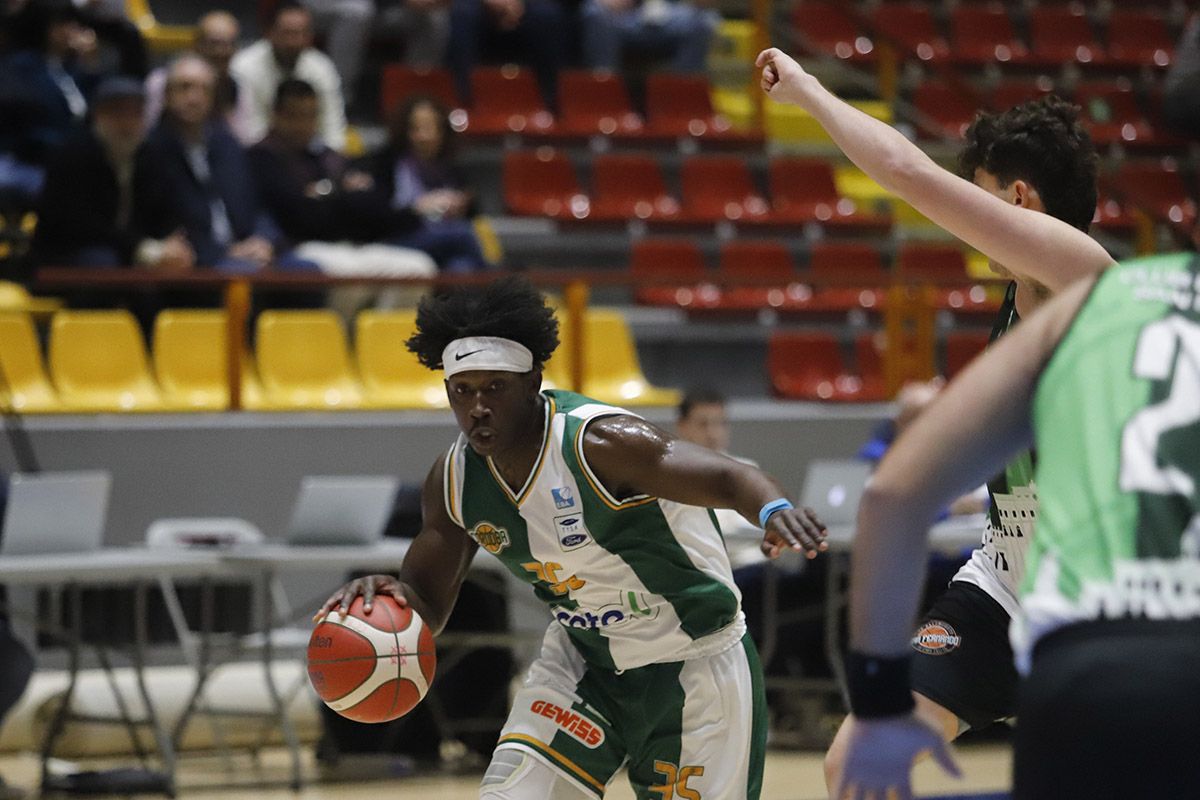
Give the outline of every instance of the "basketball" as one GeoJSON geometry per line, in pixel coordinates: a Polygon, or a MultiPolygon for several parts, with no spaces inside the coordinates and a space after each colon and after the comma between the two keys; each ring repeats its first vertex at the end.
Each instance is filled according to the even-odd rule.
{"type": "Polygon", "coordinates": [[[436,658],[432,632],[411,608],[400,606],[391,596],[377,595],[369,613],[364,612],[362,596],[355,598],[345,617],[336,608],[317,624],[310,639],[307,654],[308,673],[313,687],[326,705],[343,716],[356,721],[379,723],[396,719],[410,712],[426,695],[434,677],[436,658]]]}

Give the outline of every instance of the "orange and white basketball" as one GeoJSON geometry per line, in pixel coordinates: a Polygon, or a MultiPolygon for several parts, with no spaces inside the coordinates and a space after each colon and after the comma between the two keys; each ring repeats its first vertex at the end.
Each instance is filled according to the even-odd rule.
{"type": "Polygon", "coordinates": [[[420,702],[428,691],[434,676],[436,661],[432,632],[411,608],[400,606],[391,596],[375,596],[370,614],[364,613],[362,596],[354,600],[344,617],[336,608],[317,624],[310,639],[307,656],[309,678],[318,695],[330,708],[347,718],[362,722],[386,722],[405,715],[420,702]]]}

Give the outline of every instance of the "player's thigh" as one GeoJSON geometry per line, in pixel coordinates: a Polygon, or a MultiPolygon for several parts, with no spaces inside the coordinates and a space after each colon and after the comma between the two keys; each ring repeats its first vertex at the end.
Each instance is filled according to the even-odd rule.
{"type": "Polygon", "coordinates": [[[652,709],[653,729],[646,731],[645,744],[629,754],[629,777],[637,796],[645,800],[673,797],[682,800],[757,800],[761,791],[767,727],[767,715],[761,668],[752,642],[747,635],[737,646],[715,656],[682,662],[676,687],[662,687],[653,695],[659,707],[652,709]]]}
{"type": "Polygon", "coordinates": [[[531,754],[517,749],[499,749],[494,753],[480,786],[480,800],[593,800],[597,795],[581,789],[555,769],[531,754]]]}

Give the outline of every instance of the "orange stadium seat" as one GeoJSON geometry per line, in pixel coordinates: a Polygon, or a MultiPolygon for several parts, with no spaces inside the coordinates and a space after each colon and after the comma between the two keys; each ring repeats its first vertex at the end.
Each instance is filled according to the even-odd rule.
{"type": "Polygon", "coordinates": [[[845,401],[857,399],[861,391],[861,381],[847,370],[838,340],[830,334],[803,332],[799,333],[777,333],[772,335],[768,344],[767,368],[773,389],[777,395],[788,399],[845,401]]]}
{"type": "Polygon", "coordinates": [[[973,120],[979,108],[978,103],[961,90],[950,85],[926,80],[915,89],[913,103],[920,115],[926,122],[920,124],[922,132],[927,135],[938,135],[956,139],[961,138],[967,128],[973,120]],[[933,130],[929,129],[928,124],[932,124],[933,130]]]}
{"type": "Polygon", "coordinates": [[[50,373],[64,407],[69,410],[92,412],[119,411],[160,411],[169,409],[151,375],[145,344],[138,323],[129,312],[119,311],[59,311],[52,320],[49,353],[50,373]]]}
{"type": "Polygon", "coordinates": [[[987,347],[989,339],[988,333],[983,331],[953,331],[947,334],[945,342],[945,376],[951,379],[987,347]]]}
{"type": "Polygon", "coordinates": [[[907,3],[885,3],[877,8],[873,14],[872,19],[879,37],[887,37],[895,41],[907,55],[913,56],[922,61],[933,62],[944,60],[951,52],[948,43],[937,28],[936,22],[927,4],[907,3]]]}
{"type": "Polygon", "coordinates": [[[1118,65],[1128,67],[1151,65],[1158,67],[1170,66],[1174,49],[1174,42],[1162,15],[1153,9],[1115,8],[1111,13],[1108,23],[1108,52],[1111,60],[1118,65]]]}
{"type": "Polygon", "coordinates": [[[792,16],[792,23],[802,47],[807,53],[829,55],[845,60],[858,61],[873,61],[876,56],[873,40],[861,30],[858,22],[846,3],[808,0],[796,4],[792,16]]]}
{"type": "Polygon", "coordinates": [[[1092,30],[1082,5],[1072,4],[1068,5],[1039,5],[1030,11],[1031,62],[1049,67],[1056,67],[1065,64],[1097,65],[1107,63],[1107,55],[1092,30]]]}
{"type": "Polygon", "coordinates": [[[511,213],[530,216],[544,216],[560,219],[583,219],[590,215],[590,201],[582,191],[572,165],[565,154],[550,147],[540,147],[533,150],[511,151],[505,154],[503,165],[503,181],[505,202],[511,213]]]}
{"type": "Polygon", "coordinates": [[[389,118],[392,112],[411,96],[418,95],[426,95],[434,98],[450,109],[462,108],[450,73],[443,69],[425,69],[410,67],[400,64],[387,64],[382,68],[380,90],[381,116],[385,120],[389,118]]]}
{"type": "Polygon", "coordinates": [[[681,169],[682,203],[684,215],[693,221],[704,222],[734,221],[739,222],[761,222],[769,220],[770,208],[766,200],[757,190],[744,160],[735,156],[694,156],[684,160],[681,169]]]}
{"type": "Polygon", "coordinates": [[[26,313],[4,311],[0,313],[0,376],[0,410],[22,413],[39,413],[63,410],[47,375],[32,318],[26,313]]]}
{"type": "Polygon", "coordinates": [[[264,311],[258,316],[256,342],[257,364],[263,391],[263,407],[278,410],[317,410],[359,408],[363,403],[363,392],[352,367],[346,335],[341,320],[335,312],[324,310],[311,311],[264,311]]]}
{"type": "Polygon", "coordinates": [[[553,117],[544,104],[532,71],[511,65],[500,67],[480,67],[473,70],[471,76],[472,105],[465,131],[471,135],[498,136],[510,134],[536,135],[552,133],[555,127],[553,117]]]}
{"type": "Polygon", "coordinates": [[[783,157],[771,160],[768,170],[768,181],[774,216],[778,221],[794,224],[816,221],[832,227],[845,227],[883,229],[890,227],[891,219],[885,215],[860,211],[853,201],[838,194],[832,165],[826,160],[783,157]]]}
{"type": "Polygon", "coordinates": [[[952,43],[953,58],[959,63],[969,65],[978,65],[994,63],[1009,64],[1023,63],[1028,58],[1028,49],[1018,38],[1008,11],[1002,3],[993,2],[985,5],[965,4],[956,6],[951,13],[952,43]]]}
{"type": "Polygon", "coordinates": [[[592,183],[593,193],[591,209],[593,218],[604,220],[665,220],[678,218],[680,211],[679,202],[668,193],[659,161],[649,156],[633,154],[602,154],[595,157],[592,163],[592,183]]]}
{"type": "Polygon", "coordinates": [[[856,308],[879,309],[883,301],[883,289],[889,280],[878,248],[868,244],[844,242],[820,242],[814,244],[810,252],[808,272],[816,286],[811,304],[812,310],[831,311],[846,311],[856,308]],[[822,284],[828,281],[837,281],[830,284],[822,284]]]}
{"type": "Polygon", "coordinates": [[[560,73],[558,84],[560,115],[558,123],[560,133],[573,136],[617,135],[636,136],[642,132],[644,124],[640,116],[634,112],[626,87],[620,76],[611,73],[580,70],[567,70],[560,73]]]}
{"type": "MultiPolygon", "coordinates": [[[[708,272],[703,255],[695,242],[689,239],[654,238],[635,241],[631,249],[630,270],[636,278],[660,278],[671,281],[674,285],[667,286],[657,285],[640,287],[634,292],[638,302],[650,305],[675,305],[690,306],[704,291],[694,287],[704,280],[708,272]]],[[[715,303],[717,293],[714,287],[709,304],[715,303]]]]}

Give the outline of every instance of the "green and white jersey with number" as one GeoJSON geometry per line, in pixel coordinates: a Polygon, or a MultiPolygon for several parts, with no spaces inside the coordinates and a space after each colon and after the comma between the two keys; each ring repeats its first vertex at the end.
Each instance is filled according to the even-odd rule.
{"type": "MultiPolygon", "coordinates": [[[[955,576],[953,580],[971,583],[982,589],[1006,610],[1011,617],[1018,612],[1018,587],[1025,574],[1026,551],[1033,534],[1038,512],[1037,486],[1034,480],[1034,455],[1026,450],[1013,459],[1000,474],[988,482],[989,518],[982,537],[982,542],[955,576]]],[[[1020,321],[1015,302],[1016,282],[1010,284],[989,339],[994,342],[1020,321]]]]}
{"type": "Polygon", "coordinates": [[[1027,670],[1032,649],[1038,638],[1061,626],[1087,620],[1138,618],[1151,620],[1200,618],[1200,285],[1200,259],[1189,253],[1134,260],[1108,270],[1100,279],[1042,372],[1033,400],[1033,422],[1039,458],[1036,474],[1042,500],[1037,531],[1028,553],[1028,570],[1021,587],[1021,610],[1011,632],[1019,667],[1027,670]]]}
{"type": "Polygon", "coordinates": [[[716,518],[710,510],[648,496],[617,498],[600,482],[584,458],[583,443],[588,424],[600,418],[631,413],[570,392],[545,391],[545,441],[525,486],[514,493],[489,459],[474,452],[461,434],[447,455],[444,479],[446,507],[450,517],[486,550],[498,557],[517,578],[530,584],[588,663],[602,668],[622,670],[713,655],[737,644],[746,630],[738,592],[716,518]]]}

